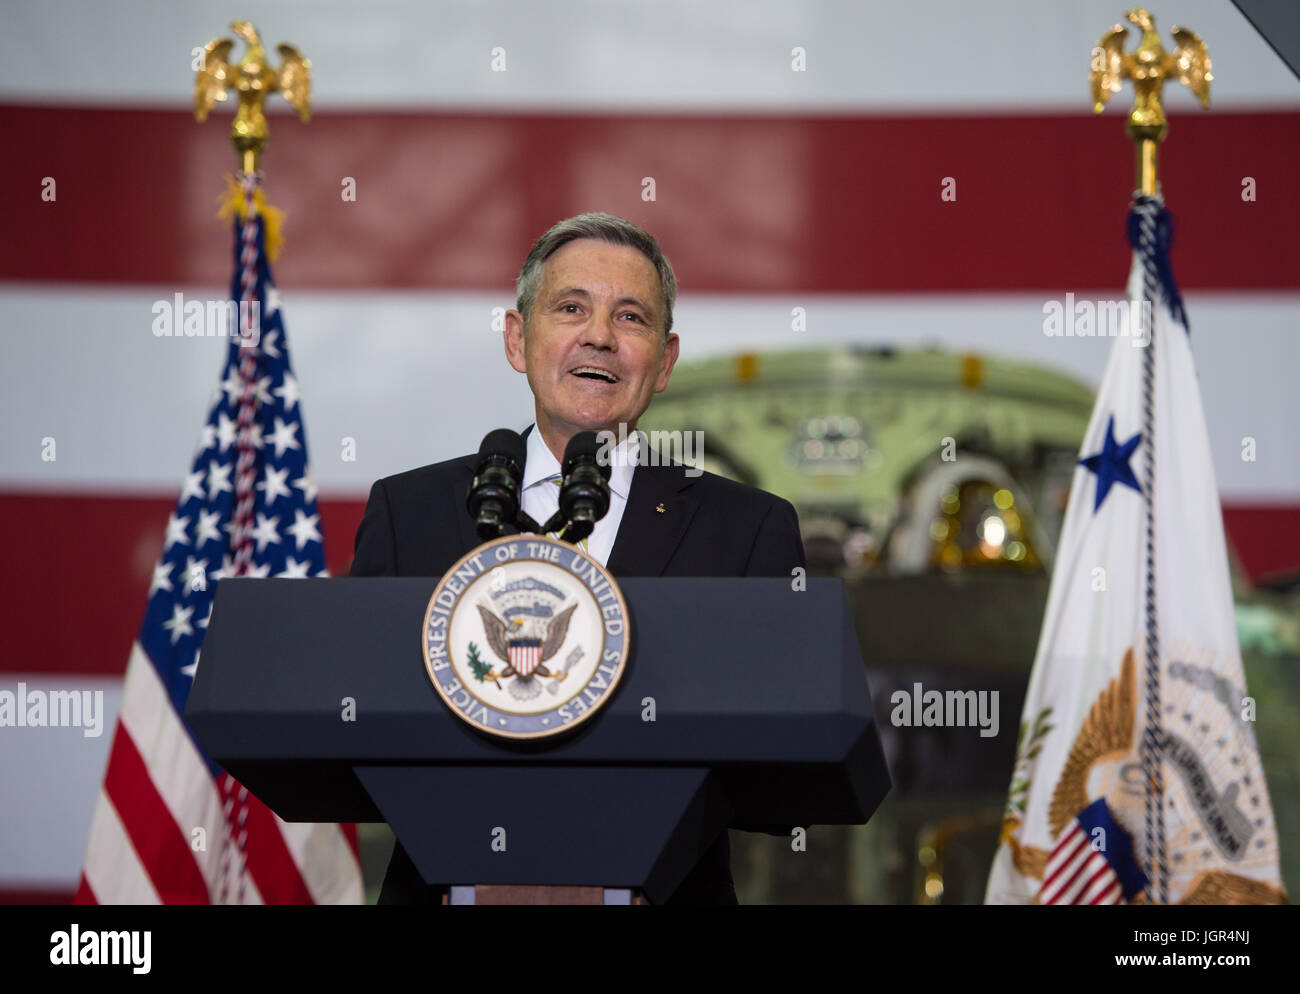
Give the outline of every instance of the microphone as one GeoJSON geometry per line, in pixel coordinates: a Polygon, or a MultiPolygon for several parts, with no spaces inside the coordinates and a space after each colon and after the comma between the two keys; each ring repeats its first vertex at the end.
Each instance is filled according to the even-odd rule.
{"type": "Polygon", "coordinates": [[[469,514],[475,521],[478,537],[485,541],[498,537],[505,525],[514,524],[520,512],[520,490],[526,458],[526,445],[520,433],[507,429],[497,429],[485,436],[480,447],[475,466],[475,473],[469,489],[466,506],[469,514]]]}
{"type": "Polygon", "coordinates": [[[608,512],[610,501],[608,480],[611,474],[611,466],[598,464],[597,455],[600,445],[595,431],[584,431],[573,436],[566,447],[563,463],[557,516],[567,522],[560,537],[575,544],[590,535],[596,523],[608,512]]]}

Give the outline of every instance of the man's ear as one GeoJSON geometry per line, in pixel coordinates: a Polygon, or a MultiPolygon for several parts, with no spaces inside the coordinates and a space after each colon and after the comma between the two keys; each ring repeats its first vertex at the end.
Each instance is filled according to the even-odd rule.
{"type": "Polygon", "coordinates": [[[669,333],[660,361],[660,369],[655,388],[655,393],[663,391],[668,384],[670,376],[679,355],[679,338],[677,334],[669,333]]]}
{"type": "Polygon", "coordinates": [[[506,311],[503,337],[506,355],[511,366],[519,373],[526,373],[526,365],[524,343],[524,319],[519,311],[513,309],[506,311]]]}

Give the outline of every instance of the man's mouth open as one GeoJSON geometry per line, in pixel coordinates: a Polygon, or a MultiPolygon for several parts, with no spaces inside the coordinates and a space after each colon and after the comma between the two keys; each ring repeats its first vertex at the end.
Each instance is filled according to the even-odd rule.
{"type": "Polygon", "coordinates": [[[619,378],[611,372],[599,367],[584,365],[570,370],[570,374],[592,381],[614,384],[619,383],[619,378]]]}

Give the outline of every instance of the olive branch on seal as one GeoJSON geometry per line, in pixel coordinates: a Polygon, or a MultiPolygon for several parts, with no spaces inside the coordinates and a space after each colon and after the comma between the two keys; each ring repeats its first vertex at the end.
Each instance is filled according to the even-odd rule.
{"type": "Polygon", "coordinates": [[[500,684],[492,674],[492,666],[482,661],[478,653],[478,649],[475,643],[471,641],[468,645],[468,664],[474,676],[479,682],[483,682],[490,677],[499,689],[500,684]]]}

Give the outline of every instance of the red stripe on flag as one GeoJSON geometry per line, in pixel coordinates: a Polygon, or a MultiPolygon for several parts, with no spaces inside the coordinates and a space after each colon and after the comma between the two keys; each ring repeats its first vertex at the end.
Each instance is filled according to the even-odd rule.
{"type": "MultiPolygon", "coordinates": [[[[0,887],[0,905],[68,905],[74,903],[75,892],[64,889],[31,888],[21,887],[0,887]]],[[[92,892],[90,901],[79,903],[94,903],[92,892]]]]}
{"type": "Polygon", "coordinates": [[[144,760],[124,726],[119,723],[115,732],[105,779],[105,790],[156,891],[164,904],[208,904],[210,900],[207,884],[190,848],[188,831],[177,823],[156,789],[144,760]]]}
{"type": "MultiPolygon", "coordinates": [[[[1070,903],[1077,904],[1084,900],[1092,887],[1101,879],[1108,875],[1114,875],[1109,863],[1101,855],[1090,856],[1087,865],[1096,867],[1093,873],[1086,880],[1070,903]]],[[[1090,899],[1088,903],[1093,903],[1090,899]]]]}
{"type": "MultiPolygon", "coordinates": [[[[276,274],[284,287],[487,289],[509,297],[526,249],[550,225],[581,210],[607,210],[649,227],[692,292],[937,292],[970,290],[1119,291],[1130,266],[1123,225],[1133,173],[1133,152],[1119,115],[1092,116],[1082,90],[1078,108],[1063,114],[873,116],[392,112],[323,112],[304,128],[287,116],[278,121],[267,197],[287,211],[286,252],[276,274]],[[364,176],[365,193],[354,203],[340,202],[339,176],[364,176]],[[658,202],[642,202],[640,176],[655,176],[658,202]],[[942,198],[945,177],[955,182],[955,200],[942,198]]],[[[230,162],[226,113],[199,128],[188,111],[0,105],[0,132],[24,136],[0,160],[0,183],[5,190],[38,190],[44,177],[57,177],[57,201],[11,195],[0,206],[0,225],[23,236],[0,241],[0,271],[7,279],[225,286],[231,257],[213,215],[221,186],[216,165],[230,162]],[[121,134],[149,134],[149,142],[121,143],[121,134]],[[112,232],[114,251],[102,250],[106,232],[112,232]]],[[[1178,112],[1162,149],[1161,183],[1181,235],[1174,242],[1174,268],[1183,290],[1300,287],[1300,241],[1294,237],[1300,190],[1292,175],[1300,153],[1300,113],[1178,112]],[[1261,202],[1243,201],[1243,177],[1254,177],[1261,202]]]]}
{"type": "Polygon", "coordinates": [[[71,903],[77,905],[97,905],[99,902],[83,871],[80,875],[78,886],[71,903]]]}
{"type": "Polygon", "coordinates": [[[1049,865],[1055,862],[1056,868],[1044,879],[1040,892],[1046,894],[1049,889],[1055,890],[1059,888],[1058,879],[1069,867],[1079,853],[1080,847],[1087,840],[1078,829],[1076,825],[1069,834],[1058,844],[1050,859],[1049,865]]]}
{"type": "Polygon", "coordinates": [[[352,853],[357,860],[359,866],[361,861],[358,831],[355,823],[340,823],[339,827],[352,853]]]}
{"type": "MultiPolygon", "coordinates": [[[[6,607],[11,617],[25,619],[22,625],[0,625],[0,655],[11,672],[122,675],[142,619],[153,568],[161,551],[167,518],[175,506],[175,498],[109,496],[0,492],[0,520],[23,523],[8,531],[7,567],[11,575],[24,578],[6,591],[6,607]],[[80,586],[67,578],[93,575],[99,584],[94,598],[82,597],[80,586]],[[94,633],[94,651],[86,650],[87,632],[94,633]],[[84,534],[95,534],[96,542],[84,542],[84,534]]],[[[1266,506],[1225,505],[1224,522],[1233,547],[1253,579],[1262,571],[1300,570],[1300,504],[1266,506]]],[[[321,530],[326,539],[327,564],[333,576],[345,576],[352,556],[353,540],[366,501],[336,499],[320,501],[321,530]]]]}
{"type": "MultiPolygon", "coordinates": [[[[15,524],[5,532],[6,571],[23,580],[6,589],[5,603],[8,616],[25,619],[23,624],[0,625],[0,658],[9,672],[122,675],[141,625],[154,566],[162,550],[167,521],[176,504],[176,497],[136,497],[0,492],[0,520],[15,524]],[[95,577],[96,595],[88,598],[78,578],[95,577]]],[[[345,576],[352,557],[353,539],[366,503],[363,499],[322,501],[320,529],[326,540],[327,565],[334,576],[345,576]]]]}
{"type": "Polygon", "coordinates": [[[1092,905],[1113,904],[1118,896],[1117,892],[1120,890],[1120,882],[1117,877],[1113,882],[1090,902],[1092,905]]]}
{"type": "Polygon", "coordinates": [[[1222,509],[1225,529],[1233,552],[1239,556],[1243,567],[1254,583],[1274,576],[1278,578],[1300,576],[1300,508],[1279,502],[1268,504],[1257,503],[1239,504],[1224,502],[1222,509]]]}
{"type": "Polygon", "coordinates": [[[1087,873],[1090,868],[1092,858],[1091,854],[1087,852],[1068,876],[1058,882],[1053,888],[1053,893],[1048,902],[1053,904],[1068,903],[1064,897],[1074,886],[1081,874],[1087,873]]]}
{"type": "Polygon", "coordinates": [[[265,904],[292,905],[314,904],[312,896],[269,808],[249,792],[242,807],[247,814],[244,826],[246,833],[244,845],[248,871],[259,891],[265,904]]]}

